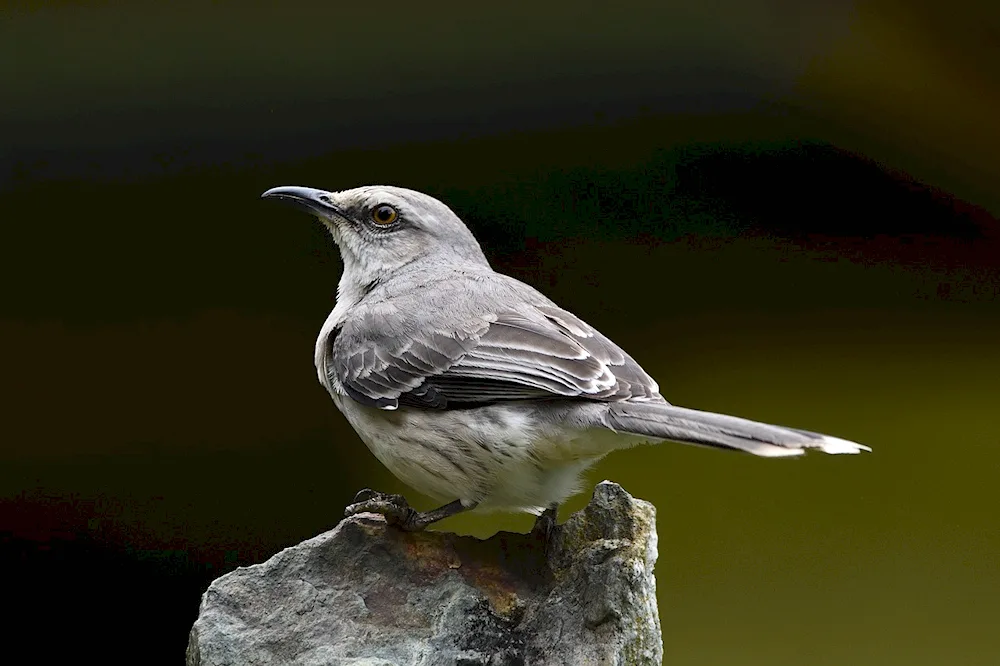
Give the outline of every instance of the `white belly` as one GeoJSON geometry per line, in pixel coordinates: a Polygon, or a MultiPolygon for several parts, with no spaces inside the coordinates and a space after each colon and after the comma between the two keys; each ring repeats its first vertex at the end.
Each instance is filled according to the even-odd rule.
{"type": "Polygon", "coordinates": [[[465,410],[425,410],[401,407],[393,412],[366,407],[347,397],[334,395],[335,402],[370,450],[396,477],[420,492],[443,502],[458,499],[479,504],[480,508],[519,510],[537,513],[553,503],[559,503],[579,491],[583,472],[609,451],[642,441],[630,436],[621,436],[603,429],[554,426],[535,415],[534,410],[515,403],[501,404],[465,410]]]}

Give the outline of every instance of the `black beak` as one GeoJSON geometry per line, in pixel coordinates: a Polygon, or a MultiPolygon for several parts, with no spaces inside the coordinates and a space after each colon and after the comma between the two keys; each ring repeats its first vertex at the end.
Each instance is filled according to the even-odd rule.
{"type": "Polygon", "coordinates": [[[339,207],[332,203],[331,193],[321,190],[307,187],[293,186],[282,186],[270,189],[262,194],[260,198],[272,198],[287,201],[307,211],[328,219],[332,216],[335,216],[346,219],[346,215],[339,207]]]}

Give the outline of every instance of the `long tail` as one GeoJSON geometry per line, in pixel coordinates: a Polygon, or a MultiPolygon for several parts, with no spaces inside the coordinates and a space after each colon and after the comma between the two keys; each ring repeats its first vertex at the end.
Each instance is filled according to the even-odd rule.
{"type": "Polygon", "coordinates": [[[808,449],[817,449],[829,454],[853,454],[871,450],[869,447],[849,441],[812,432],[757,422],[737,417],[689,409],[662,403],[613,403],[606,414],[606,426],[612,430],[660,439],[743,451],[766,457],[780,457],[801,455],[808,449]]]}

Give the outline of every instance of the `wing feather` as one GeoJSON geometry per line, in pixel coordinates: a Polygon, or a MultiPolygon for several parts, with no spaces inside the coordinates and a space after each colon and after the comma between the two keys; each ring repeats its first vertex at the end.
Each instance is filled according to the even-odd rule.
{"type": "Polygon", "coordinates": [[[504,401],[574,397],[603,401],[644,400],[662,401],[655,381],[624,351],[585,322],[554,305],[535,305],[481,316],[459,331],[433,330],[413,336],[393,336],[392,332],[404,330],[402,313],[395,319],[383,317],[379,330],[370,328],[371,318],[361,318],[357,331],[346,327],[331,344],[324,364],[328,382],[337,381],[354,400],[385,409],[394,409],[401,404],[436,409],[460,407],[504,401]]]}

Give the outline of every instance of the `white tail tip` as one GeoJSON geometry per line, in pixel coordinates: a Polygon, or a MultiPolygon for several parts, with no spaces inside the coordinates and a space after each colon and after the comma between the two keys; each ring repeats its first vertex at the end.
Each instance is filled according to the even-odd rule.
{"type": "Polygon", "coordinates": [[[824,436],[817,447],[824,452],[830,454],[857,454],[863,451],[868,452],[872,451],[870,447],[846,440],[834,437],[824,436]]]}

